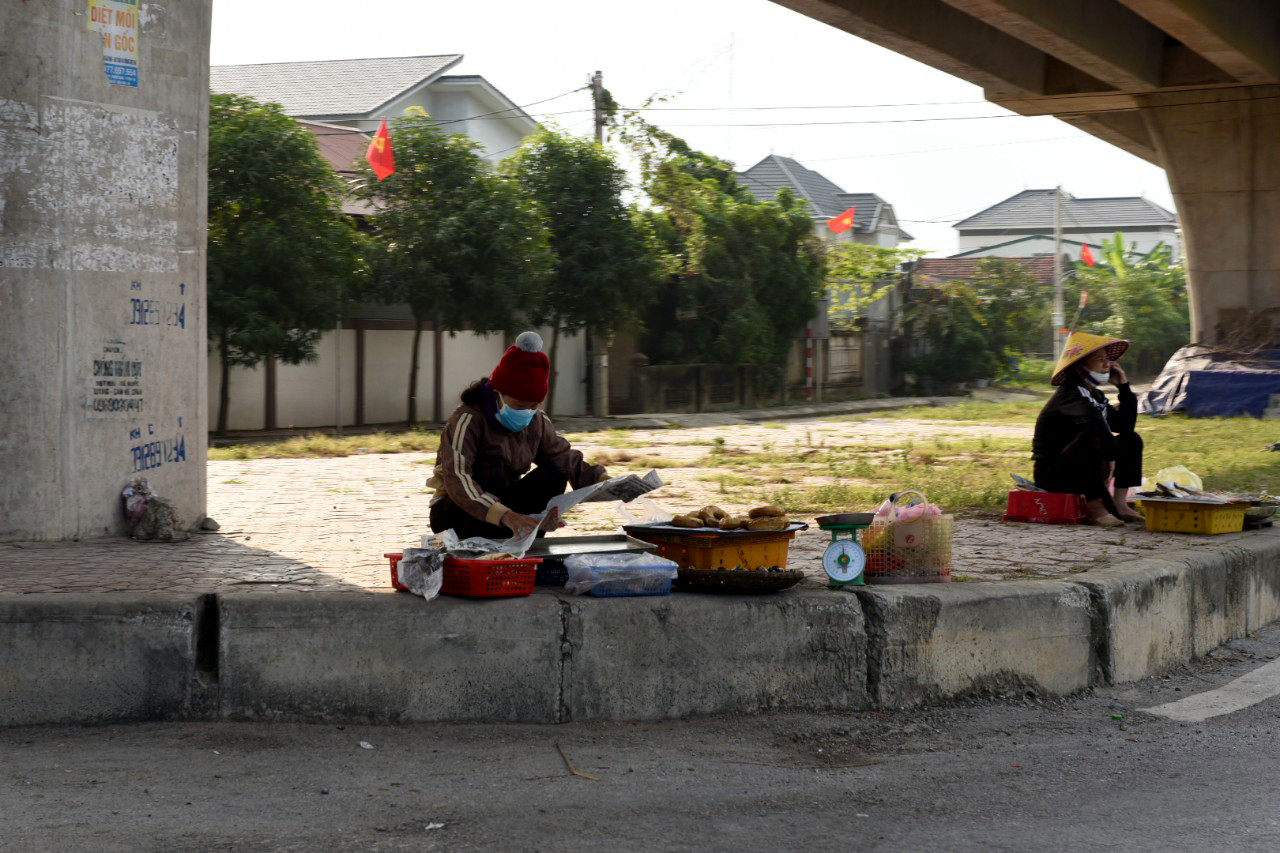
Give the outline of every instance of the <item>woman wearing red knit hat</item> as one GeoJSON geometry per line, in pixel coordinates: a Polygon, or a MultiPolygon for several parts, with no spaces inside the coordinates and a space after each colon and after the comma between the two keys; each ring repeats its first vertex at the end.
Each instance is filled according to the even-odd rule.
{"type": "Polygon", "coordinates": [[[579,489],[608,478],[605,467],[586,463],[581,452],[572,448],[538,407],[547,396],[550,365],[539,335],[529,330],[520,334],[489,377],[476,381],[461,394],[461,404],[451,415],[442,434],[434,473],[426,485],[436,490],[430,506],[430,527],[435,532],[453,529],[461,539],[476,536],[495,539],[526,535],[539,524],[529,514],[541,512],[551,498],[564,492],[568,483],[579,489]]]}

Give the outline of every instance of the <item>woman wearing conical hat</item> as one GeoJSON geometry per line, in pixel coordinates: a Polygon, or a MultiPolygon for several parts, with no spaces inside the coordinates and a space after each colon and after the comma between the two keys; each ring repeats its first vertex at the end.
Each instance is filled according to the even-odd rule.
{"type": "Polygon", "coordinates": [[[1034,477],[1036,485],[1050,492],[1084,495],[1088,522],[1112,528],[1128,521],[1142,522],[1144,517],[1128,503],[1129,489],[1142,483],[1142,440],[1135,431],[1137,403],[1123,368],[1115,361],[1128,349],[1128,341],[1076,331],[1069,336],[1050,382],[1058,388],[1037,417],[1033,441],[1034,477]],[[1110,405],[1099,386],[1111,383],[1117,389],[1118,405],[1110,405]],[[1114,480],[1114,496],[1108,486],[1114,480]]]}

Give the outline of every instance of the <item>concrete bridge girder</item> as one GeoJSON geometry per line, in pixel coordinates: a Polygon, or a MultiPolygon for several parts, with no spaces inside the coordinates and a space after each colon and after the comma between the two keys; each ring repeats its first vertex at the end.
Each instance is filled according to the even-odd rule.
{"type": "Polygon", "coordinates": [[[1166,169],[1180,218],[1188,264],[1192,340],[1243,345],[1280,342],[1280,166],[1280,4],[1267,0],[978,0],[774,0],[785,6],[984,87],[987,99],[1022,115],[1052,115],[1166,169]]]}

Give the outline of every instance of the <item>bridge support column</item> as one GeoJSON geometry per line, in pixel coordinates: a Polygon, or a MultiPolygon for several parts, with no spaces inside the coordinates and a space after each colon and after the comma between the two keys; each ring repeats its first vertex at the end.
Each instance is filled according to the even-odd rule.
{"type": "Polygon", "coordinates": [[[1165,166],[1180,218],[1190,286],[1192,341],[1247,346],[1263,343],[1280,344],[1280,86],[1264,85],[1226,89],[1166,92],[1139,96],[1140,109],[1165,166]]]}

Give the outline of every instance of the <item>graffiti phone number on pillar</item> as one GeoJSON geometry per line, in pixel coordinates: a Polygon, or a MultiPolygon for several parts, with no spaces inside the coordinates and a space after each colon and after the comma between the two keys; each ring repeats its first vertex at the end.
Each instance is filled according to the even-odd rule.
{"type": "Polygon", "coordinates": [[[180,436],[175,439],[149,442],[131,447],[134,473],[152,470],[160,467],[165,464],[172,464],[186,461],[185,436],[180,436]]]}

